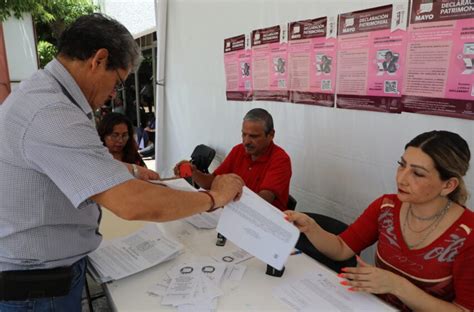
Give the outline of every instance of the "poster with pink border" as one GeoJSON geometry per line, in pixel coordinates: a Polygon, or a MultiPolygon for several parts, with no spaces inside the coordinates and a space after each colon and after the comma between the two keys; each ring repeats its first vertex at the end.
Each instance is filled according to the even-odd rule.
{"type": "Polygon", "coordinates": [[[294,22],[289,23],[288,48],[290,101],[296,103],[310,104],[329,107],[333,107],[335,102],[336,73],[337,23],[337,18],[334,16],[294,22]]]}
{"type": "Polygon", "coordinates": [[[410,112],[470,119],[474,119],[474,0],[413,0],[410,19],[407,58],[407,68],[405,74],[406,83],[403,92],[403,111],[410,112]]]}
{"type": "Polygon", "coordinates": [[[253,30],[251,34],[253,81],[253,100],[280,101],[289,102],[288,85],[288,58],[286,37],[287,33],[286,26],[275,26],[257,30],[253,30]]]}
{"type": "Polygon", "coordinates": [[[252,100],[252,85],[251,62],[251,51],[248,47],[248,42],[245,35],[241,35],[230,38],[224,40],[224,59],[226,82],[226,98],[230,101],[248,101],[252,100]]]}
{"type": "Polygon", "coordinates": [[[406,30],[408,14],[408,1],[400,1],[395,4],[342,14],[339,15],[338,38],[337,95],[336,106],[340,108],[376,111],[383,112],[398,113],[402,112],[401,101],[403,82],[403,72],[405,68],[407,35],[406,30]]]}

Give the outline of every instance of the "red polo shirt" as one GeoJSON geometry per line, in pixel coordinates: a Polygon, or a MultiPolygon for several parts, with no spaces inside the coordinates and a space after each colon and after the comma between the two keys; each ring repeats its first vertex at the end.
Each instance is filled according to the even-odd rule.
{"type": "Polygon", "coordinates": [[[275,200],[271,203],[281,210],[286,210],[289,194],[289,186],[291,175],[291,162],[289,157],[283,149],[271,142],[266,152],[253,162],[251,156],[245,152],[244,144],[240,144],[234,147],[222,163],[212,174],[217,175],[230,173],[234,173],[240,176],[244,181],[247,187],[256,193],[265,190],[271,191],[275,196],[275,200]]]}

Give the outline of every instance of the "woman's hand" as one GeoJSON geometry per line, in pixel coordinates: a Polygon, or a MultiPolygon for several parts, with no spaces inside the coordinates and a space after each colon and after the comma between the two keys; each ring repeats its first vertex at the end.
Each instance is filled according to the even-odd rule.
{"type": "Polygon", "coordinates": [[[159,180],[160,178],[159,174],[154,171],[151,170],[144,167],[139,166],[135,166],[138,170],[136,178],[142,180],[146,181],[153,180],[159,180]]]}
{"type": "Polygon", "coordinates": [[[288,211],[288,210],[284,212],[286,215],[286,220],[293,223],[300,231],[301,232],[306,234],[308,232],[315,229],[316,227],[316,223],[312,218],[307,215],[303,213],[292,211],[288,211]]]}
{"type": "Polygon", "coordinates": [[[345,280],[340,282],[342,285],[351,287],[347,290],[366,292],[376,294],[384,294],[388,293],[396,295],[396,290],[401,284],[402,277],[394,273],[370,265],[366,263],[358,256],[356,256],[359,267],[348,267],[342,269],[343,273],[338,274],[338,277],[344,278],[345,280]]]}

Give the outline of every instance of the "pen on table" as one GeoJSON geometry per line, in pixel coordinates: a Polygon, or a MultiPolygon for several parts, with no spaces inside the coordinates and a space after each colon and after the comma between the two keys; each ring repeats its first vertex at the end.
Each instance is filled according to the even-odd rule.
{"type": "Polygon", "coordinates": [[[289,255],[297,255],[302,253],[302,251],[300,250],[296,250],[294,251],[289,255]]]}

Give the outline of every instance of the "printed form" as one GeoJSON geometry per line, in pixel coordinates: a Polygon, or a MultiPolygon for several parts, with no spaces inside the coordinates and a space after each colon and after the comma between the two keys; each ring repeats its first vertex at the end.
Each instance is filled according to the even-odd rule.
{"type": "Polygon", "coordinates": [[[103,241],[97,250],[88,255],[89,260],[94,269],[92,272],[97,281],[106,282],[123,278],[141,271],[158,264],[176,257],[182,250],[183,246],[179,243],[164,236],[155,224],[149,224],[140,230],[128,236],[108,241],[103,241]]]}
{"type": "Polygon", "coordinates": [[[283,302],[296,311],[339,311],[343,312],[362,311],[398,311],[385,303],[371,294],[359,292],[350,292],[344,287],[339,284],[339,280],[335,273],[321,266],[308,272],[301,276],[283,284],[273,289],[273,296],[283,302]]]}
{"type": "Polygon", "coordinates": [[[292,224],[285,220],[283,213],[246,187],[244,187],[242,196],[239,201],[228,204],[222,213],[217,226],[217,231],[233,242],[234,244],[243,249],[257,258],[279,270],[283,268],[299,237],[299,230],[292,224]]]}

